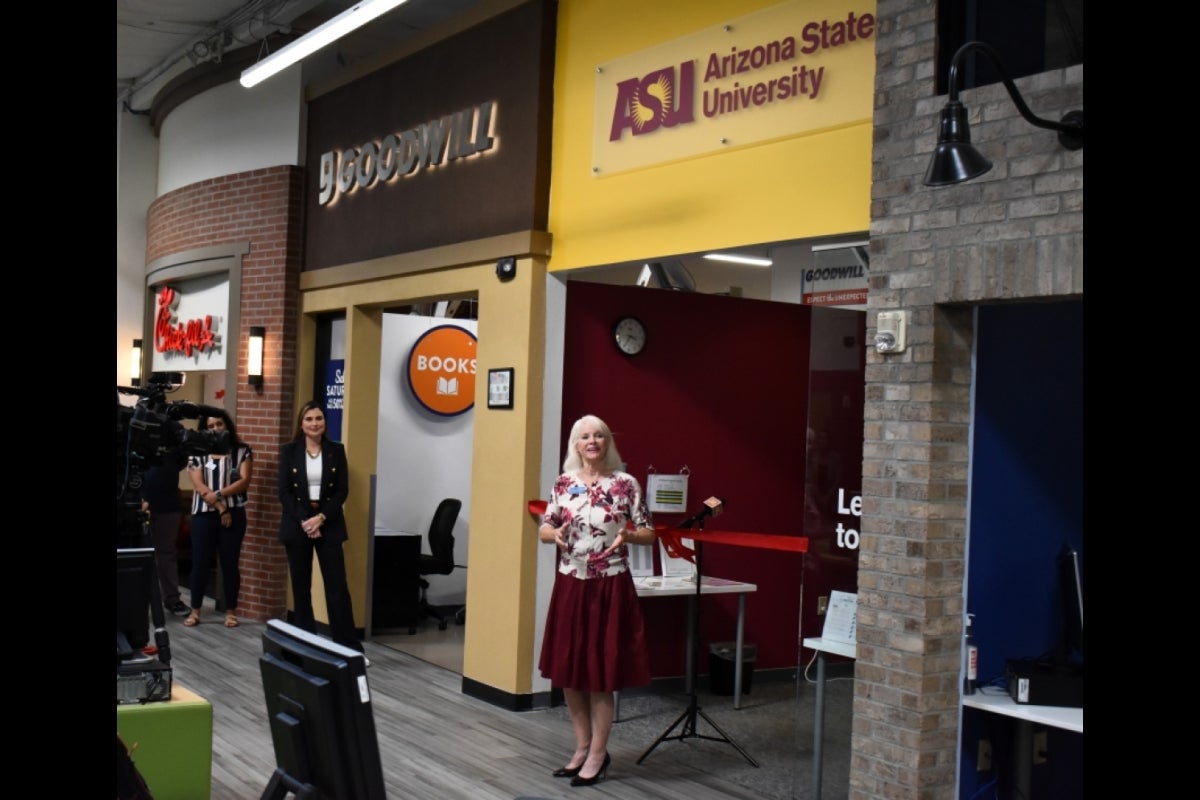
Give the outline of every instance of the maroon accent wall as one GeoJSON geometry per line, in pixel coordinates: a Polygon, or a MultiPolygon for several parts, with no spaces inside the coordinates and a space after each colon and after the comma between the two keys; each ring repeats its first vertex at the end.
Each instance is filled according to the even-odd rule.
{"type": "Polygon", "coordinates": [[[547,229],[556,14],[557,4],[548,0],[533,0],[311,101],[308,108],[305,205],[307,216],[305,270],[311,270],[513,232],[547,229]],[[485,102],[495,102],[494,151],[449,163],[341,196],[330,206],[318,206],[320,157],[323,153],[362,146],[485,102]]]}
{"type": "MultiPolygon", "coordinates": [[[[659,473],[677,473],[685,464],[689,469],[688,506],[694,511],[710,494],[723,497],[727,510],[707,529],[803,535],[811,312],[806,306],[656,289],[572,282],[567,285],[562,437],[564,446],[574,419],[591,412],[608,422],[628,470],[645,486],[649,464],[659,473]],[[647,345],[640,355],[626,358],[613,344],[612,326],[624,313],[638,317],[647,327],[647,345]]],[[[745,642],[757,644],[756,668],[786,668],[797,664],[802,555],[709,543],[703,553],[705,574],[757,583],[758,591],[747,596],[745,642]]],[[[643,603],[650,641],[678,642],[678,647],[656,646],[650,650],[654,677],[684,674],[685,598],[663,598],[643,603]]],[[[702,600],[700,673],[708,672],[708,643],[735,639],[737,602],[733,597],[708,596],[702,600]]],[[[675,525],[687,515],[656,513],[655,524],[675,525]]]]}

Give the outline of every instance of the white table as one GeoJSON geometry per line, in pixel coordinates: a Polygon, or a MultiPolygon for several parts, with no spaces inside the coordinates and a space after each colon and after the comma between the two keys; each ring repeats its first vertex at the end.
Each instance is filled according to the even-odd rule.
{"type": "MultiPolygon", "coordinates": [[[[689,578],[650,576],[633,578],[639,598],[685,596],[689,597],[685,683],[685,690],[689,695],[693,690],[693,685],[696,632],[694,628],[693,606],[695,602],[696,584],[689,578]]],[[[734,709],[740,709],[743,668],[744,612],[745,594],[758,590],[756,584],[722,579],[706,576],[701,579],[700,595],[725,594],[738,594],[738,613],[736,631],[736,646],[734,685],[734,709]]]]}
{"type": "Polygon", "coordinates": [[[1018,720],[1015,732],[1014,797],[1028,798],[1030,793],[1033,753],[1033,725],[1037,723],[1083,734],[1083,708],[1022,704],[1016,703],[1006,691],[990,687],[962,697],[962,706],[1011,717],[1018,720]]]}
{"type": "Polygon", "coordinates": [[[826,652],[854,659],[856,655],[856,645],[840,641],[818,637],[812,637],[803,639],[804,647],[817,651],[817,684],[814,717],[813,774],[813,799],[819,800],[821,796],[822,771],[823,761],[822,756],[824,709],[824,695],[826,679],[826,652]]]}

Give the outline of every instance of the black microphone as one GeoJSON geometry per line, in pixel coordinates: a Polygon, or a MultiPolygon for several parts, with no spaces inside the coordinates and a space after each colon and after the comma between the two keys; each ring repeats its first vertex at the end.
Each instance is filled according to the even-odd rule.
{"type": "Polygon", "coordinates": [[[713,496],[704,501],[704,505],[702,509],[694,515],[678,525],[678,529],[689,529],[698,525],[703,529],[703,521],[708,517],[716,517],[723,511],[724,499],[713,496]]]}

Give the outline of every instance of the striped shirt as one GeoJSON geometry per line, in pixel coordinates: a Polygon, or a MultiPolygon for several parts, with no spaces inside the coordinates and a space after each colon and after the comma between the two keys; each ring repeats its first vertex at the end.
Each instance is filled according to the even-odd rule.
{"type": "MultiPolygon", "coordinates": [[[[213,491],[223,491],[225,487],[239,479],[241,475],[236,475],[239,466],[244,461],[252,458],[252,449],[244,444],[227,456],[190,456],[188,464],[188,470],[198,469],[205,485],[213,491]]],[[[203,501],[202,493],[195,492],[192,499],[191,514],[210,512],[216,510],[203,501]]],[[[243,506],[247,503],[245,493],[233,495],[224,495],[226,505],[230,508],[243,506]]]]}

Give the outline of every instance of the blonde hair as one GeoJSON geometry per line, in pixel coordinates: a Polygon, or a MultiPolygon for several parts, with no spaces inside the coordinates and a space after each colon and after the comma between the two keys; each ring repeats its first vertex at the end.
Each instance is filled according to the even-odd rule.
{"type": "Polygon", "coordinates": [[[582,468],[583,462],[576,446],[582,435],[585,427],[595,427],[607,442],[606,456],[603,465],[604,469],[610,471],[621,470],[623,463],[618,451],[610,428],[603,420],[596,416],[588,414],[581,417],[573,424],[569,436],[563,467],[563,472],[575,472],[582,468]]]}

